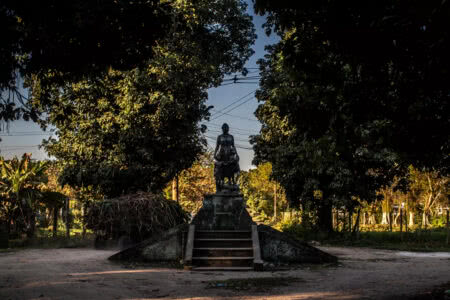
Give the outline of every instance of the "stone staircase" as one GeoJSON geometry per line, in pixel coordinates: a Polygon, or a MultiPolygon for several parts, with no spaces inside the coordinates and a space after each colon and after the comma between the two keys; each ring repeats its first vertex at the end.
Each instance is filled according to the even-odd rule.
{"type": "Polygon", "coordinates": [[[241,271],[258,270],[263,265],[260,259],[259,240],[251,230],[256,230],[256,226],[248,230],[196,230],[192,224],[188,234],[185,263],[186,268],[199,271],[211,270],[234,271],[241,271]]]}

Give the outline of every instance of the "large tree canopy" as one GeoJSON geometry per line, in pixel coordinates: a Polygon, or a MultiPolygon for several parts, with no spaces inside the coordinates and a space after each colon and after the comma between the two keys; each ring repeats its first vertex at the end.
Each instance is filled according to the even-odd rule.
{"type": "Polygon", "coordinates": [[[389,123],[389,135],[385,134],[383,142],[402,154],[402,158],[419,167],[445,168],[449,150],[449,129],[450,77],[450,2],[437,0],[424,2],[419,0],[413,1],[376,0],[363,2],[354,0],[336,1],[297,1],[284,6],[272,1],[256,0],[255,7],[258,12],[268,12],[267,29],[274,28],[280,34],[291,32],[282,51],[287,63],[299,69],[306,70],[305,65],[315,58],[322,58],[333,53],[339,55],[339,61],[348,64],[361,79],[347,96],[358,100],[361,119],[375,118],[384,119],[389,123]],[[311,54],[321,42],[331,49],[320,54],[311,54]],[[308,53],[303,52],[299,47],[311,49],[308,53]],[[307,38],[313,34],[315,41],[307,38]]]}
{"type": "Polygon", "coordinates": [[[350,199],[355,196],[369,201],[375,198],[377,188],[391,182],[393,175],[403,172],[409,164],[448,171],[449,127],[450,80],[449,39],[449,4],[441,1],[420,2],[416,1],[297,1],[286,6],[272,1],[256,0],[255,7],[256,11],[268,14],[267,30],[274,29],[283,38],[278,44],[269,48],[269,55],[259,63],[262,71],[261,87],[256,97],[264,103],[257,109],[257,116],[263,123],[262,133],[254,138],[256,162],[272,161],[274,178],[285,187],[288,197],[293,201],[313,199],[314,190],[321,190],[324,195],[312,203],[329,211],[331,204],[352,206],[355,202],[350,199]]]}
{"type": "Polygon", "coordinates": [[[143,59],[153,57],[152,47],[158,38],[165,36],[170,24],[176,20],[172,18],[170,1],[151,0],[147,1],[115,1],[111,0],[89,1],[63,1],[51,0],[37,1],[15,0],[3,0],[0,5],[0,28],[2,28],[2,43],[0,47],[0,88],[9,87],[16,78],[17,70],[23,75],[40,73],[55,72],[66,75],[81,76],[110,67],[129,70],[142,63],[143,59]]]}
{"type": "Polygon", "coordinates": [[[62,85],[68,81],[74,81],[91,76],[95,76],[111,67],[122,70],[130,70],[153,56],[153,47],[157,39],[165,36],[173,23],[182,26],[182,18],[173,18],[171,1],[148,0],[124,1],[107,0],[93,1],[74,0],[68,1],[48,0],[38,1],[16,0],[5,0],[0,2],[0,36],[2,41],[0,45],[0,121],[11,121],[20,118],[37,120],[38,114],[27,105],[27,98],[22,89],[23,78],[32,74],[43,75],[51,73],[52,77],[41,84],[62,85]]]}
{"type": "Polygon", "coordinates": [[[246,5],[242,1],[205,0],[201,1],[178,1],[171,3],[173,18],[182,20],[183,27],[175,22],[166,37],[159,39],[153,49],[153,57],[141,66],[130,71],[120,71],[112,68],[100,75],[75,82],[68,82],[63,85],[41,84],[52,79],[53,74],[40,75],[31,77],[28,83],[33,93],[33,105],[49,117],[42,123],[44,127],[49,124],[56,126],[58,139],[49,140],[45,147],[51,154],[66,164],[61,180],[74,186],[93,185],[99,187],[108,197],[143,189],[159,190],[176,174],[191,165],[203,148],[204,141],[197,123],[210,114],[205,104],[208,88],[219,85],[224,75],[241,70],[249,56],[253,53],[250,47],[255,38],[251,17],[245,13],[246,5]]]}

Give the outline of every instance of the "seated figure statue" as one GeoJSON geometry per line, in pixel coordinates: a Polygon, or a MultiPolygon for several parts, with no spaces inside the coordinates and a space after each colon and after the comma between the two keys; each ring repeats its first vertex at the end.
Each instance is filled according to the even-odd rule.
{"type": "Polygon", "coordinates": [[[233,136],[229,134],[229,127],[225,122],[222,126],[223,134],[219,135],[217,139],[216,147],[214,153],[214,172],[216,183],[216,190],[221,191],[224,187],[225,179],[227,179],[229,185],[231,185],[233,189],[237,188],[236,185],[236,179],[238,175],[240,170],[239,165],[239,158],[234,144],[234,140],[233,136]]]}

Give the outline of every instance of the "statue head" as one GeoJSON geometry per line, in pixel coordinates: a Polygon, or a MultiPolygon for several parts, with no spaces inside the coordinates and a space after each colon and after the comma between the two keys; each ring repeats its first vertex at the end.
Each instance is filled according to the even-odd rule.
{"type": "Polygon", "coordinates": [[[229,131],[229,127],[227,123],[224,123],[222,126],[222,130],[224,134],[228,134],[229,131]]]}

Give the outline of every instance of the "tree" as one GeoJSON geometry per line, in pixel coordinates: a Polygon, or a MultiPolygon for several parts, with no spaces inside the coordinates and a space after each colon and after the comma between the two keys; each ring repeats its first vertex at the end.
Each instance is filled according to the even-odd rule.
{"type": "Polygon", "coordinates": [[[2,198],[2,207],[6,212],[8,227],[12,219],[13,215],[17,215],[18,210],[25,224],[27,236],[34,237],[35,225],[35,212],[41,196],[39,186],[47,180],[45,173],[47,162],[41,161],[35,162],[31,160],[31,155],[24,154],[20,160],[16,157],[10,161],[6,161],[0,156],[1,177],[0,184],[0,191],[2,198]]]}
{"type": "Polygon", "coordinates": [[[444,203],[448,198],[448,186],[449,178],[441,176],[438,172],[420,171],[415,168],[411,167],[409,177],[411,182],[410,187],[410,195],[419,203],[415,204],[421,208],[422,214],[422,226],[430,226],[429,217],[432,213],[432,209],[440,202],[444,203]]]}
{"type": "MultiPolygon", "coordinates": [[[[14,120],[22,116],[26,119],[37,120],[38,114],[27,105],[27,98],[21,90],[21,79],[34,74],[41,75],[50,73],[54,75],[40,84],[61,86],[68,81],[76,81],[88,77],[94,77],[111,67],[121,70],[131,70],[153,56],[153,47],[158,39],[165,36],[173,24],[184,26],[182,18],[173,18],[171,2],[158,0],[140,1],[115,1],[111,0],[91,1],[82,1],[78,0],[66,2],[47,0],[37,2],[22,0],[5,0],[0,3],[0,23],[2,43],[0,47],[0,120],[7,121],[14,120]]],[[[185,1],[177,1],[181,6],[185,1]]]]}
{"type": "MultiPolygon", "coordinates": [[[[215,189],[214,170],[212,154],[210,152],[206,152],[198,157],[191,167],[180,172],[178,176],[178,197],[180,205],[184,210],[194,214],[201,208],[205,194],[212,194],[215,189]]],[[[174,200],[173,196],[168,193],[172,190],[170,184],[165,189],[167,199],[168,198],[174,200]]]]}
{"type": "MultiPolygon", "coordinates": [[[[450,26],[450,3],[446,1],[381,1],[371,0],[363,3],[355,0],[337,1],[297,1],[293,3],[280,3],[263,0],[256,0],[255,9],[261,13],[268,13],[267,31],[274,27],[279,34],[294,30],[283,47],[283,53],[291,65],[301,68],[308,65],[307,61],[330,55],[338,55],[338,61],[348,65],[359,77],[352,88],[345,94],[345,98],[353,100],[352,107],[345,107],[359,113],[359,119],[367,121],[380,120],[381,124],[376,124],[383,132],[371,138],[395,151],[406,168],[411,164],[418,168],[433,168],[443,173],[448,173],[449,132],[442,129],[449,127],[448,113],[449,109],[450,88],[447,83],[450,78],[450,59],[448,55],[450,48],[449,30],[450,26]],[[308,47],[322,43],[327,46],[328,50],[311,55],[315,48],[310,48],[310,52],[296,51],[296,46],[308,47]],[[313,28],[316,41],[306,39],[308,29],[313,28]]],[[[325,74],[321,74],[324,82],[331,78],[325,74]]]]}
{"type": "Polygon", "coordinates": [[[270,49],[264,61],[259,61],[262,72],[261,88],[257,94],[257,98],[264,103],[256,110],[256,117],[263,123],[261,134],[252,138],[255,152],[255,163],[271,162],[273,166],[273,178],[282,185],[292,205],[302,204],[304,210],[310,208],[317,213],[317,223],[325,231],[332,231],[331,208],[344,206],[351,210],[358,204],[352,199],[357,198],[372,201],[376,199],[376,190],[385,184],[389,183],[395,173],[392,169],[398,158],[395,152],[371,139],[375,136],[379,136],[384,126],[382,120],[361,121],[359,112],[351,109],[355,104],[346,95],[359,79],[355,71],[348,65],[342,62],[330,46],[321,43],[313,28],[305,29],[301,37],[294,32],[285,34],[285,39],[270,49]],[[299,43],[296,55],[309,58],[300,66],[293,65],[285,55],[284,47],[290,47],[289,43],[299,43]],[[315,197],[315,191],[321,191],[321,197],[315,197]]]}
{"type": "Polygon", "coordinates": [[[376,190],[391,183],[395,175],[404,175],[411,163],[447,172],[448,133],[441,130],[448,127],[449,86],[441,80],[449,76],[448,41],[445,37],[449,28],[442,25],[448,21],[448,5],[440,6],[441,2],[427,2],[423,7],[414,2],[369,1],[363,5],[355,1],[300,1],[283,6],[279,3],[258,0],[255,4],[256,11],[268,14],[267,30],[274,29],[283,38],[278,44],[269,48],[269,55],[259,63],[262,72],[261,87],[256,96],[263,103],[255,113],[263,123],[261,134],[253,138],[257,162],[271,161],[273,165],[273,175],[285,188],[289,199],[294,202],[309,202],[315,205],[322,229],[331,230],[331,205],[346,206],[351,210],[357,204],[352,197],[370,201],[376,200],[376,190]],[[315,189],[323,192],[323,201],[316,201],[313,196],[315,189]]]}
{"type": "Polygon", "coordinates": [[[153,50],[153,58],[140,67],[129,71],[119,71],[112,68],[100,76],[49,87],[40,85],[53,75],[33,76],[29,82],[32,93],[34,106],[47,114],[48,119],[41,123],[43,127],[49,124],[55,125],[58,139],[50,139],[45,145],[48,152],[66,164],[60,181],[75,187],[94,185],[106,196],[112,197],[141,190],[159,190],[180,171],[190,167],[196,158],[203,150],[204,139],[201,134],[204,129],[197,126],[198,122],[209,115],[209,108],[205,106],[208,88],[219,85],[224,75],[243,69],[245,62],[253,52],[250,47],[255,38],[251,17],[245,14],[246,5],[240,1],[206,1],[191,2],[175,2],[171,4],[174,18],[181,20],[189,26],[174,26],[166,37],[159,39],[153,50]]]}
{"type": "Polygon", "coordinates": [[[248,209],[253,218],[258,221],[263,221],[276,220],[275,214],[276,206],[281,207],[286,204],[284,193],[277,188],[276,190],[277,182],[271,180],[272,166],[270,163],[259,164],[257,168],[246,171],[241,171],[239,181],[240,185],[240,189],[244,196],[247,202],[246,203],[248,209]],[[276,198],[278,201],[274,202],[276,198]]]}

